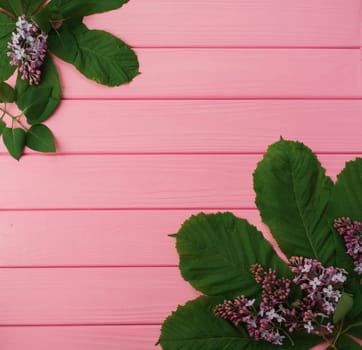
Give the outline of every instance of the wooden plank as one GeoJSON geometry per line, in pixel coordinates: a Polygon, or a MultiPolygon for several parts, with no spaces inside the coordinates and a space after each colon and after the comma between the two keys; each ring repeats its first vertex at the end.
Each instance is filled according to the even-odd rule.
{"type": "MultiPolygon", "coordinates": [[[[56,135],[58,143],[58,153],[149,153],[232,152],[262,152],[266,145],[272,143],[282,135],[286,139],[301,139],[317,152],[362,152],[362,141],[360,135],[362,108],[362,101],[358,100],[247,100],[225,101],[111,101],[64,101],[56,113],[47,123],[56,135]]],[[[1,145],[0,151],[5,153],[5,147],[1,145]]]]}
{"type": "Polygon", "coordinates": [[[326,50],[316,49],[238,49],[138,49],[142,75],[135,79],[131,84],[117,88],[104,87],[81,76],[75,68],[68,64],[60,64],[62,81],[64,89],[63,97],[67,99],[89,98],[140,99],[180,98],[184,99],[217,98],[310,98],[355,97],[361,96],[360,49],[339,50],[335,49],[326,50]]]}
{"type": "Polygon", "coordinates": [[[260,46],[264,47],[281,46],[301,47],[359,46],[359,0],[304,0],[300,2],[284,0],[269,0],[249,1],[225,0],[221,2],[202,0],[177,0],[138,0],[130,2],[120,10],[101,15],[94,16],[87,18],[87,24],[94,28],[100,28],[110,31],[135,46],[173,46],[182,46],[203,47],[216,46],[220,47],[241,46],[260,46]]]}
{"type": "MultiPolygon", "coordinates": [[[[180,156],[162,155],[143,156],[119,155],[102,156],[98,155],[80,156],[25,156],[19,163],[7,156],[0,157],[0,166],[2,173],[0,184],[2,191],[0,202],[0,209],[47,208],[82,208],[86,209],[107,208],[129,209],[166,208],[255,208],[252,181],[252,173],[263,155],[184,155],[180,156]]],[[[333,178],[343,167],[346,160],[354,159],[356,155],[324,155],[319,158],[333,178]]]]}
{"type": "Polygon", "coordinates": [[[96,326],[88,327],[84,326],[70,327],[0,327],[0,341],[2,350],[22,350],[26,349],[49,350],[117,350],[121,349],[130,350],[148,350],[153,348],[160,349],[160,347],[154,347],[160,333],[160,326],[139,326],[96,326]]]}
{"type": "Polygon", "coordinates": [[[138,324],[160,324],[166,316],[179,305],[197,296],[197,292],[183,280],[177,268],[126,268],[36,269],[0,269],[0,297],[2,308],[0,316],[0,325],[56,325],[123,324],[127,325],[138,324]]]}
{"type": "MultiPolygon", "coordinates": [[[[153,347],[160,334],[160,326],[138,326],[119,326],[107,327],[103,326],[87,327],[14,327],[0,328],[0,341],[2,345],[2,350],[21,350],[28,349],[47,350],[50,348],[54,350],[116,350],[120,349],[133,350],[148,350],[153,348],[160,349],[160,347],[153,347]]],[[[317,346],[311,350],[325,350],[326,347],[317,346]]]]}
{"type": "MultiPolygon", "coordinates": [[[[184,221],[197,211],[190,210],[170,211],[142,211],[30,211],[0,212],[0,220],[2,229],[0,233],[0,267],[23,266],[139,266],[151,265],[153,266],[178,265],[178,258],[175,247],[175,240],[167,235],[177,232],[184,221]]],[[[256,225],[264,232],[268,234],[268,230],[261,223],[258,212],[254,210],[240,210],[233,213],[249,220],[252,224],[256,225]]]]}

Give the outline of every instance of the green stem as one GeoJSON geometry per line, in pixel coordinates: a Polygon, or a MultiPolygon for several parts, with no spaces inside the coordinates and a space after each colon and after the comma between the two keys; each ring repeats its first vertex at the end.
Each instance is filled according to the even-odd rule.
{"type": "Polygon", "coordinates": [[[332,339],[328,339],[325,335],[321,335],[322,339],[327,343],[329,344],[328,348],[330,347],[335,350],[338,350],[336,346],[331,340],[332,339]]]}
{"type": "Polygon", "coordinates": [[[32,16],[33,16],[38,13],[47,2],[47,0],[44,0],[31,15],[32,16]]]}
{"type": "Polygon", "coordinates": [[[15,117],[15,121],[26,131],[28,131],[28,128],[24,125],[23,124],[20,119],[16,119],[15,117]]]}
{"type": "Polygon", "coordinates": [[[341,321],[338,331],[334,339],[333,344],[334,345],[336,344],[343,331],[344,319],[344,317],[341,321]]]}
{"type": "Polygon", "coordinates": [[[284,329],[280,328],[280,329],[282,332],[287,338],[290,342],[291,344],[291,346],[295,346],[295,344],[292,338],[291,337],[284,329]]]}
{"type": "Polygon", "coordinates": [[[23,113],[19,114],[20,115],[15,116],[8,112],[6,109],[0,108],[0,110],[3,114],[3,117],[2,115],[1,119],[6,115],[10,117],[12,121],[12,129],[14,126],[14,122],[15,122],[19,125],[26,131],[28,131],[28,128],[22,123],[20,118],[24,115],[23,113]]]}
{"type": "Polygon", "coordinates": [[[343,334],[347,332],[351,329],[355,327],[362,326],[362,322],[357,322],[359,323],[355,323],[348,326],[344,329],[342,333],[343,333],[343,334]]]}
{"type": "Polygon", "coordinates": [[[2,115],[0,119],[3,120],[4,116],[5,118],[6,112],[6,104],[4,104],[4,109],[5,110],[1,109],[2,113],[2,115]]]}
{"type": "Polygon", "coordinates": [[[3,114],[7,115],[12,118],[14,118],[14,116],[7,111],[6,108],[7,107],[3,108],[0,108],[0,111],[4,113],[3,114]]]}
{"type": "Polygon", "coordinates": [[[14,20],[18,19],[14,16],[14,15],[7,11],[2,8],[0,8],[0,13],[2,13],[11,18],[14,20]]]}
{"type": "Polygon", "coordinates": [[[23,1],[20,1],[20,9],[21,15],[25,15],[23,5],[23,1]]]}

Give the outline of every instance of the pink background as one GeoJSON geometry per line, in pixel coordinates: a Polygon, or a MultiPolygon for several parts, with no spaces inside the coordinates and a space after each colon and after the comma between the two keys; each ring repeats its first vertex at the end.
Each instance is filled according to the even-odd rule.
{"type": "Polygon", "coordinates": [[[281,136],[302,141],[315,150],[333,179],[347,161],[362,153],[361,123],[362,115],[360,0],[222,0],[132,0],[120,10],[86,19],[89,26],[108,30],[123,38],[137,49],[142,73],[131,85],[113,89],[102,87],[83,78],[70,66],[58,61],[64,88],[64,102],[48,123],[58,139],[58,153],[54,156],[29,153],[18,163],[9,157],[1,146],[0,209],[0,349],[5,350],[149,350],[158,338],[161,321],[178,305],[197,295],[179,276],[174,241],[166,235],[174,233],[189,215],[201,211],[231,210],[263,228],[254,204],[252,172],[267,146],[281,136]]]}

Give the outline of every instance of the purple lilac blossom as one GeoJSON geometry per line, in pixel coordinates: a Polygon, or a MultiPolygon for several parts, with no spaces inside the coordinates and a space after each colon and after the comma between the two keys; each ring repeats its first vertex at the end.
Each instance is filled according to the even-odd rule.
{"type": "Polygon", "coordinates": [[[295,276],[293,281],[286,278],[277,278],[275,271],[269,268],[266,272],[260,264],[256,264],[251,267],[251,272],[254,276],[256,282],[262,285],[262,297],[259,306],[255,306],[255,299],[249,299],[242,295],[233,300],[226,301],[215,308],[215,315],[231,322],[236,326],[244,323],[250,336],[257,340],[264,340],[276,345],[282,345],[287,333],[291,333],[295,330],[318,335],[325,335],[333,333],[334,327],[332,321],[334,312],[341,295],[343,284],[346,279],[346,272],[342,269],[331,267],[325,268],[316,260],[300,257],[291,257],[290,262],[290,267],[295,276]],[[291,300],[290,294],[292,283],[299,285],[304,293],[300,300],[291,300]]]}
{"type": "Polygon", "coordinates": [[[35,23],[29,22],[24,15],[19,17],[16,23],[16,29],[12,34],[12,40],[8,43],[8,47],[10,50],[7,54],[11,59],[10,65],[19,66],[19,70],[21,73],[21,79],[28,80],[30,85],[37,85],[40,83],[41,73],[41,68],[45,59],[47,51],[47,35],[38,28],[35,23]]]}
{"type": "Polygon", "coordinates": [[[299,321],[304,323],[302,330],[301,324],[296,328],[301,331],[306,331],[318,335],[323,335],[332,333],[334,329],[332,321],[334,312],[342,294],[343,288],[343,284],[347,279],[347,272],[343,269],[331,266],[326,268],[318,261],[313,259],[301,257],[291,257],[289,266],[294,275],[293,282],[301,288],[304,293],[297,307],[297,312],[299,316],[299,321]]]}
{"type": "Polygon", "coordinates": [[[344,217],[334,220],[334,227],[337,231],[344,239],[347,250],[347,254],[351,256],[354,262],[355,267],[354,271],[358,272],[356,273],[362,276],[362,223],[357,221],[353,221],[348,217],[344,217]]]}

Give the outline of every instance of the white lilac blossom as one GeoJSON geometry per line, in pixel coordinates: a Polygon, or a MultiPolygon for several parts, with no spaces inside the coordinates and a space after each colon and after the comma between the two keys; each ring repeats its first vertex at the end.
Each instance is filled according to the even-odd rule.
{"type": "Polygon", "coordinates": [[[351,256],[354,262],[355,268],[354,270],[357,274],[362,275],[362,223],[358,221],[353,221],[348,217],[342,217],[334,221],[334,227],[343,238],[347,249],[347,254],[351,256]]]}
{"type": "Polygon", "coordinates": [[[38,28],[36,24],[30,21],[23,15],[19,17],[16,23],[16,29],[12,34],[12,40],[8,43],[8,47],[10,50],[7,54],[11,59],[10,65],[18,66],[23,80],[28,80],[30,85],[38,85],[41,77],[41,68],[45,59],[47,51],[47,35],[38,28]]]}
{"type": "Polygon", "coordinates": [[[255,306],[255,299],[249,299],[242,295],[234,300],[226,301],[215,308],[215,315],[231,322],[236,326],[245,324],[249,335],[257,340],[264,340],[276,345],[282,345],[285,336],[279,333],[289,334],[295,330],[318,335],[327,335],[333,333],[335,328],[333,324],[333,314],[342,294],[343,284],[346,280],[346,271],[342,269],[333,267],[323,267],[321,263],[316,260],[302,257],[291,257],[289,265],[295,277],[291,280],[284,278],[277,278],[275,271],[269,268],[266,272],[260,264],[256,264],[251,267],[251,271],[254,276],[256,282],[262,285],[262,297],[259,306],[255,306]],[[297,300],[291,300],[290,293],[292,283],[299,285],[303,293],[302,297],[297,300]]]}

